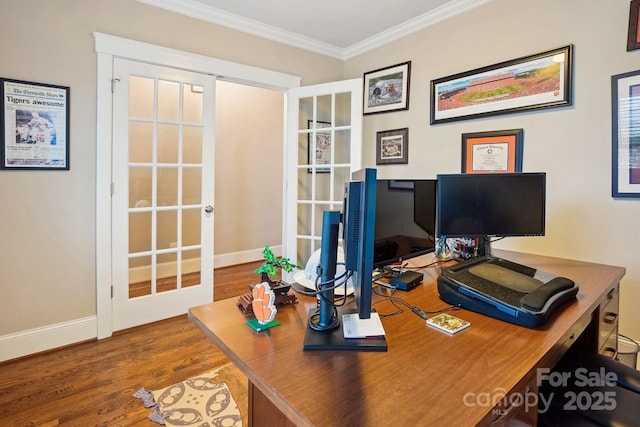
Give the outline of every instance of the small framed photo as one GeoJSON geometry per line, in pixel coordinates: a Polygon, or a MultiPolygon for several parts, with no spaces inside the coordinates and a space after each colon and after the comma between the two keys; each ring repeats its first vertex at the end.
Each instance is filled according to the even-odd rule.
{"type": "Polygon", "coordinates": [[[627,51],[635,50],[636,49],[640,49],[640,0],[632,0],[630,3],[630,10],[628,32],[627,51]]]}
{"type": "Polygon", "coordinates": [[[364,97],[363,115],[405,110],[409,110],[410,71],[411,65],[410,61],[388,67],[364,73],[364,97]]]}
{"type": "Polygon", "coordinates": [[[308,127],[311,131],[308,135],[308,164],[312,167],[308,168],[308,173],[312,173],[314,166],[316,173],[326,173],[330,172],[330,168],[321,166],[331,164],[331,150],[332,146],[331,135],[331,131],[326,128],[331,128],[331,123],[319,121],[315,121],[315,127],[313,120],[308,120],[308,127]],[[313,140],[315,134],[315,142],[313,140]]]}
{"type": "Polygon", "coordinates": [[[469,174],[496,173],[509,173],[522,172],[523,129],[514,129],[510,130],[505,130],[462,134],[462,163],[461,172],[469,174]]]}
{"type": "Polygon", "coordinates": [[[0,169],[7,170],[69,170],[69,87],[0,78],[0,96],[2,100],[3,109],[0,119],[0,169]]]}
{"type": "Polygon", "coordinates": [[[376,164],[380,165],[385,164],[408,164],[408,128],[397,129],[377,132],[376,145],[376,164]]]}
{"type": "Polygon", "coordinates": [[[640,198],[640,138],[637,131],[640,127],[640,70],[612,76],[612,198],[640,198]]]}

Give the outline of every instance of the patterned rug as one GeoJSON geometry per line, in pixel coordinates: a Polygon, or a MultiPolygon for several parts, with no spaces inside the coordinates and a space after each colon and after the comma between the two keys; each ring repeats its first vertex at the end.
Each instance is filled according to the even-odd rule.
{"type": "Polygon", "coordinates": [[[247,425],[247,413],[248,403],[247,378],[231,363],[214,371],[203,374],[165,388],[153,391],[142,389],[135,393],[134,397],[139,398],[146,407],[153,408],[149,418],[156,423],[171,426],[196,426],[200,427],[227,426],[239,427],[247,425]]]}

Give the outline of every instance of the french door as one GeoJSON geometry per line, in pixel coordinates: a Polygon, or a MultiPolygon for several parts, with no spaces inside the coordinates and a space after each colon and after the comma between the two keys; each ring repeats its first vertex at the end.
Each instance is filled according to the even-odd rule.
{"type": "MultiPolygon", "coordinates": [[[[286,180],[284,219],[283,225],[285,246],[283,255],[303,267],[314,251],[320,248],[322,228],[322,212],[326,210],[341,210],[344,196],[344,185],[350,180],[352,172],[362,168],[362,78],[291,89],[287,92],[287,142],[285,151],[286,161],[286,180]]],[[[284,276],[292,281],[292,274],[284,276]]]]}
{"type": "Polygon", "coordinates": [[[213,301],[214,140],[215,77],[208,75],[116,58],[114,62],[112,189],[113,331],[186,313],[189,307],[213,301]]]}

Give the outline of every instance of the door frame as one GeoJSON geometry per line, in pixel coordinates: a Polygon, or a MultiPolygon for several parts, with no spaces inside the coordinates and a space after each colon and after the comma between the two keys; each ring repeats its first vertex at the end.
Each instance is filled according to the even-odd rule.
{"type": "MultiPolygon", "coordinates": [[[[94,50],[97,56],[97,87],[96,106],[97,110],[96,135],[96,253],[95,261],[96,275],[96,295],[97,339],[111,337],[113,330],[112,303],[112,244],[111,239],[112,227],[111,210],[112,176],[111,166],[112,162],[112,86],[113,70],[113,58],[115,57],[212,75],[233,82],[283,91],[300,86],[301,77],[286,74],[209,57],[101,33],[93,32],[94,50]]],[[[286,97],[285,100],[285,120],[284,127],[286,136],[286,97]]]]}

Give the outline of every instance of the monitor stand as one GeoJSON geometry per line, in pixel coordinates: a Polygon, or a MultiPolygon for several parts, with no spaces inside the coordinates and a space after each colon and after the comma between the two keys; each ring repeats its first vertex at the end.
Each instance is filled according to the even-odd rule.
{"type": "MultiPolygon", "coordinates": [[[[382,352],[388,349],[386,340],[384,337],[353,339],[345,339],[343,334],[342,321],[342,315],[347,314],[356,313],[358,310],[338,307],[338,319],[340,319],[340,323],[338,327],[331,330],[323,331],[316,331],[307,326],[305,334],[303,350],[344,350],[367,351],[378,351],[382,352]]],[[[310,317],[317,310],[313,309],[309,313],[310,317]]]]}

